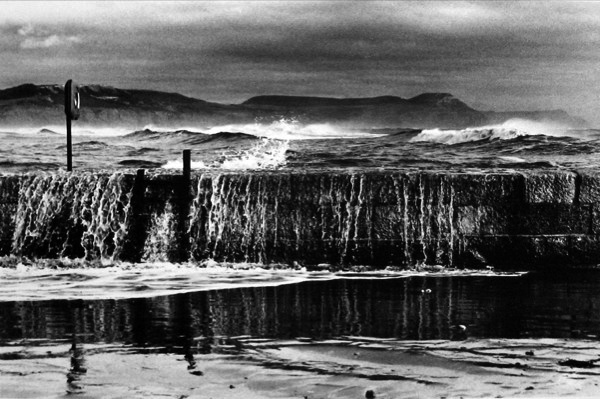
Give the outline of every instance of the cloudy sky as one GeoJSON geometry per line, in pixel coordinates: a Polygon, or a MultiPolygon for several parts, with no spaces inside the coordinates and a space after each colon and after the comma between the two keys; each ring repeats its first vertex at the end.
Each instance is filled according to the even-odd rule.
{"type": "Polygon", "coordinates": [[[126,88],[146,88],[177,92],[211,101],[234,103],[258,94],[278,94],[351,97],[390,95],[409,97],[425,92],[449,92],[478,109],[511,110],[564,109],[600,125],[600,2],[480,2],[322,1],[300,2],[287,1],[243,2],[34,2],[2,2],[0,13],[0,89],[27,82],[40,83],[63,83],[70,77],[81,83],[94,83],[126,88]]]}

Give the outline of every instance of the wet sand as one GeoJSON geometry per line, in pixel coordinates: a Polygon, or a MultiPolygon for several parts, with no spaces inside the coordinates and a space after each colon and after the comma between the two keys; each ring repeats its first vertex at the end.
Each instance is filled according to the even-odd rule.
{"type": "Polygon", "coordinates": [[[600,360],[600,346],[597,341],[568,339],[484,339],[460,341],[412,341],[372,340],[362,337],[317,342],[303,339],[287,341],[258,340],[242,337],[214,347],[212,353],[188,355],[176,354],[177,348],[135,348],[127,346],[88,344],[74,352],[70,344],[46,342],[15,342],[0,349],[0,398],[50,398],[76,395],[80,398],[277,398],[364,398],[366,390],[373,390],[377,398],[474,397],[596,397],[600,391],[600,367],[596,367],[596,361],[600,360]]]}

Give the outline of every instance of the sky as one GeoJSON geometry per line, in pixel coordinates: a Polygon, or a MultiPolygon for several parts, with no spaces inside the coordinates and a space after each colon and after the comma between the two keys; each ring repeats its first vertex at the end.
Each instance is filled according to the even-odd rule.
{"type": "Polygon", "coordinates": [[[109,2],[2,2],[0,10],[0,89],[24,83],[63,84],[69,77],[81,84],[100,84],[123,88],[137,88],[177,92],[209,101],[237,104],[255,95],[270,94],[351,97],[393,95],[408,98],[424,92],[449,92],[478,110],[523,110],[562,109],[600,126],[600,1],[575,2],[563,1],[551,2],[341,1],[258,1],[145,2],[133,1],[109,2]]]}

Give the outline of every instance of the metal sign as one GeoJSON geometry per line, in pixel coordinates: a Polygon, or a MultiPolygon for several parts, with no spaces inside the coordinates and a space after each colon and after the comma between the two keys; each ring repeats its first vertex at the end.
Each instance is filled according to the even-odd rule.
{"type": "Polygon", "coordinates": [[[78,120],[80,113],[80,98],[79,89],[77,85],[73,81],[69,79],[65,85],[65,113],[68,119],[73,120],[78,120]]]}

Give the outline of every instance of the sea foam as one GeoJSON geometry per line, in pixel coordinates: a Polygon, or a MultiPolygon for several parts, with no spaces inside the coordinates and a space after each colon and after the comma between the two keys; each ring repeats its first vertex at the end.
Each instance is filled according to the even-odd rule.
{"type": "Polygon", "coordinates": [[[375,137],[385,136],[385,134],[375,134],[357,131],[353,129],[326,123],[308,124],[301,123],[294,119],[282,118],[267,124],[262,123],[240,124],[235,124],[216,126],[202,131],[205,133],[210,134],[227,131],[228,132],[241,132],[257,136],[285,140],[335,139],[346,138],[375,137]]]}
{"type": "MultiPolygon", "coordinates": [[[[289,147],[289,141],[263,138],[250,149],[237,151],[233,153],[225,153],[217,160],[210,163],[202,161],[191,161],[191,168],[196,169],[214,169],[237,170],[276,169],[285,166],[286,162],[286,153],[289,147]]],[[[183,161],[180,159],[176,160],[171,160],[161,167],[168,169],[182,169],[183,165],[183,161]]]]}
{"type": "Polygon", "coordinates": [[[426,129],[410,140],[412,142],[431,142],[451,145],[455,144],[487,140],[509,140],[524,136],[541,135],[559,137],[569,137],[584,138],[580,133],[573,131],[562,125],[533,121],[522,119],[511,119],[501,124],[469,128],[459,130],[431,129],[426,129]]]}

